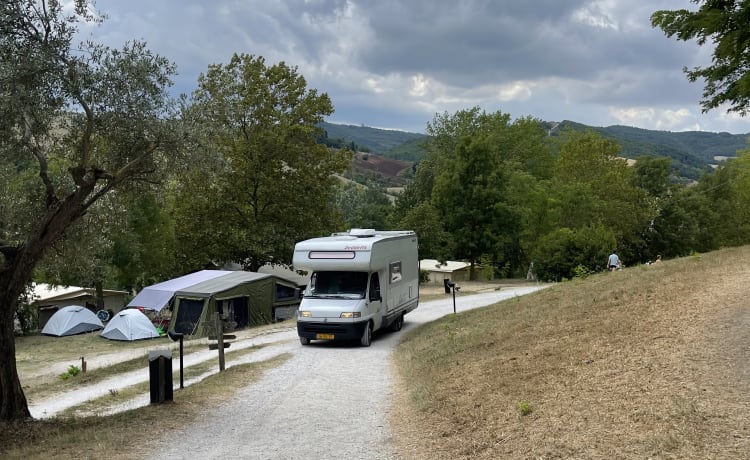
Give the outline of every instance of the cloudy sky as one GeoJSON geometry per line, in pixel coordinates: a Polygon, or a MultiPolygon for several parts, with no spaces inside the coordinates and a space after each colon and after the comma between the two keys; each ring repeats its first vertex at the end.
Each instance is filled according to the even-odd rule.
{"type": "Polygon", "coordinates": [[[172,60],[178,68],[174,92],[187,94],[196,88],[197,77],[212,63],[227,63],[234,52],[263,56],[269,64],[281,61],[298,68],[310,87],[329,94],[336,109],[329,122],[422,132],[437,113],[450,113],[477,106],[489,112],[501,111],[515,118],[530,116],[547,121],[570,120],[594,126],[624,125],[650,129],[674,131],[696,130],[737,133],[750,133],[750,120],[718,110],[703,114],[699,105],[703,84],[688,82],[681,68],[710,64],[712,47],[676,41],[650,26],[650,14],[659,9],[697,8],[688,0],[220,0],[97,0],[97,9],[109,17],[100,27],[82,31],[115,48],[132,39],[145,40],[153,51],[172,60]]]}

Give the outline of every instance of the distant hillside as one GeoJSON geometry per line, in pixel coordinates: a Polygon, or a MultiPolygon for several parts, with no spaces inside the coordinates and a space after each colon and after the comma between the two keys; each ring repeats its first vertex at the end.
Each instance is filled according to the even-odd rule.
{"type": "Polygon", "coordinates": [[[327,139],[333,141],[342,141],[340,145],[345,146],[353,142],[358,146],[360,151],[383,154],[389,150],[414,140],[428,138],[423,134],[413,133],[401,131],[380,129],[361,126],[345,125],[334,124],[323,122],[320,126],[325,130],[327,139]]]}
{"type": "MultiPolygon", "coordinates": [[[[738,151],[748,148],[749,134],[712,133],[708,132],[677,132],[650,130],[624,126],[594,127],[566,120],[562,122],[542,122],[550,134],[555,137],[567,128],[580,131],[591,129],[600,133],[604,136],[615,140],[622,148],[621,156],[629,158],[636,158],[640,156],[669,157],[673,159],[673,167],[680,176],[690,179],[697,179],[706,168],[718,162],[714,157],[735,157],[738,151]]],[[[357,126],[323,123],[322,126],[326,133],[326,142],[333,146],[354,146],[355,150],[374,153],[396,160],[410,162],[418,162],[427,153],[424,144],[429,137],[422,134],[357,126]]]]}
{"type": "Polygon", "coordinates": [[[429,139],[428,135],[408,141],[405,143],[395,147],[383,153],[384,156],[396,160],[414,162],[420,161],[427,154],[426,144],[429,139]]]}
{"type": "Polygon", "coordinates": [[[413,162],[396,160],[380,155],[360,152],[355,154],[349,170],[344,176],[361,184],[370,183],[380,184],[383,188],[402,187],[406,185],[412,176],[413,162]]]}
{"type": "Polygon", "coordinates": [[[690,132],[676,132],[652,130],[617,125],[606,127],[593,127],[566,120],[560,123],[544,122],[545,126],[554,136],[567,129],[582,131],[589,129],[599,132],[602,136],[613,139],[622,147],[621,156],[629,158],[636,158],[640,156],[669,157],[673,159],[673,167],[682,176],[687,178],[696,179],[707,166],[718,163],[715,157],[735,157],[738,151],[748,148],[748,141],[750,134],[715,133],[694,131],[690,132]]]}

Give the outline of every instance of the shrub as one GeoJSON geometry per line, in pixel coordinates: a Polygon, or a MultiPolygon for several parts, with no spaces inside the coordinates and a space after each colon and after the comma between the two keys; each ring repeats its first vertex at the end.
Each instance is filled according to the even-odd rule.
{"type": "Polygon", "coordinates": [[[571,279],[581,273],[591,273],[606,263],[606,258],[615,247],[615,239],[612,231],[601,226],[595,226],[576,229],[564,228],[557,229],[541,238],[533,252],[534,267],[538,278],[547,281],[561,281],[565,279],[571,279]]]}
{"type": "Polygon", "coordinates": [[[521,415],[524,416],[531,414],[533,411],[533,407],[529,402],[525,401],[520,401],[518,404],[518,409],[521,415]]]}
{"type": "Polygon", "coordinates": [[[61,374],[60,374],[59,378],[62,380],[66,380],[72,377],[74,377],[80,374],[81,370],[81,369],[74,365],[70,365],[67,371],[61,374]]]}

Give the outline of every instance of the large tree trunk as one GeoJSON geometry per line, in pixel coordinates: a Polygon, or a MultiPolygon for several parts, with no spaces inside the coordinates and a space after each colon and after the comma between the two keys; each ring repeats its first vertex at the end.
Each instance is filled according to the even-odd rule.
{"type": "Polygon", "coordinates": [[[83,184],[64,199],[50,205],[49,210],[30,237],[22,244],[13,250],[5,248],[0,269],[0,421],[26,419],[31,417],[17,371],[15,355],[14,319],[19,298],[27,283],[32,280],[33,272],[46,250],[61,238],[65,230],[74,222],[82,216],[86,209],[86,200],[92,192],[97,180],[93,180],[83,184]]]}
{"type": "Polygon", "coordinates": [[[17,420],[31,417],[17,371],[15,351],[14,318],[19,297],[26,284],[15,282],[9,277],[10,272],[0,272],[0,393],[1,397],[0,406],[0,420],[17,420]]]}

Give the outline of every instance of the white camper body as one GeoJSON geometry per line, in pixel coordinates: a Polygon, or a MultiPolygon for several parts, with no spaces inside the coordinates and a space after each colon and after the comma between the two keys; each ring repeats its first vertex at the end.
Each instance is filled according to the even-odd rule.
{"type": "Polygon", "coordinates": [[[303,241],[296,244],[293,257],[294,268],[308,271],[309,281],[299,308],[297,325],[299,338],[303,345],[309,344],[311,340],[359,340],[363,346],[369,346],[373,331],[388,327],[396,331],[401,329],[405,314],[417,308],[419,297],[419,266],[416,234],[412,231],[378,231],[371,229],[353,229],[348,232],[303,241]]]}

